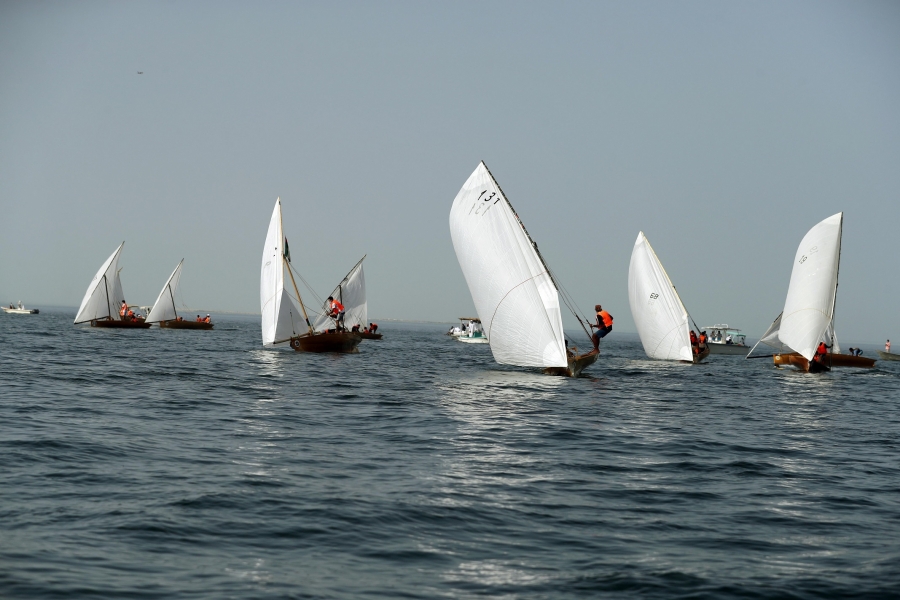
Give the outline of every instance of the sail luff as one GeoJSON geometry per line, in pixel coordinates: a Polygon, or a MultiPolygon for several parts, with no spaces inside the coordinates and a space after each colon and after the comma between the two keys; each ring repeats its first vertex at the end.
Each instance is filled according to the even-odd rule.
{"type": "Polygon", "coordinates": [[[162,289],[153,307],[147,317],[146,322],[149,323],[172,320],[177,318],[177,311],[175,307],[174,292],[180,281],[180,277],[184,259],[182,259],[175,268],[162,289]],[[167,305],[171,300],[171,306],[167,305]],[[168,299],[166,293],[168,290],[168,299]]]}

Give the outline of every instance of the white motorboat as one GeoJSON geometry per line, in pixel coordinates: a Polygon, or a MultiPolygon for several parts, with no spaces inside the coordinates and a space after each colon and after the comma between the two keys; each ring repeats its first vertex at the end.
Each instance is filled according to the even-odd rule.
{"type": "Polygon", "coordinates": [[[746,343],[746,336],[742,333],[740,329],[732,328],[725,324],[715,324],[717,325],[703,327],[703,330],[707,332],[708,338],[708,343],[711,354],[738,355],[745,355],[749,352],[750,348],[746,343]]]}
{"type": "Polygon", "coordinates": [[[452,328],[447,334],[461,342],[468,343],[485,344],[489,342],[481,323],[480,319],[476,317],[459,317],[460,325],[452,328]]]}
{"type": "Polygon", "coordinates": [[[27,309],[20,300],[15,307],[11,302],[8,307],[4,306],[0,308],[1,309],[8,314],[39,314],[39,309],[27,309]]]}

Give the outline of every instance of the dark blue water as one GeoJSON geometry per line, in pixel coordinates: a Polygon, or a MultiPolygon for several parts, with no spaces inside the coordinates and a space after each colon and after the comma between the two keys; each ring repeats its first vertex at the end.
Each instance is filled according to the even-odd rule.
{"type": "Polygon", "coordinates": [[[612,333],[589,377],[567,380],[494,364],[488,347],[461,344],[443,336],[443,325],[383,324],[384,342],[364,342],[358,355],[311,355],[262,349],[257,320],[221,317],[213,332],[100,330],[71,324],[72,314],[44,313],[34,317],[0,316],[0,598],[434,598],[438,597],[791,598],[900,596],[900,362],[818,376],[773,368],[770,361],[712,356],[708,364],[694,366],[646,360],[636,337],[612,333]]]}

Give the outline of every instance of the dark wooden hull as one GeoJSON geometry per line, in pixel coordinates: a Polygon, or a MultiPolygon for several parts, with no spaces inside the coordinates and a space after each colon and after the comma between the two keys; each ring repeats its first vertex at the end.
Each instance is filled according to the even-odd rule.
{"type": "Polygon", "coordinates": [[[705,348],[693,357],[693,364],[699,364],[704,360],[710,355],[711,351],[708,345],[705,348]]]}
{"type": "Polygon", "coordinates": [[[193,321],[181,321],[171,320],[169,321],[160,321],[158,325],[162,328],[179,329],[212,330],[214,326],[214,323],[209,323],[193,321]]]}
{"type": "Polygon", "coordinates": [[[145,329],[150,328],[151,324],[145,322],[143,318],[130,320],[115,320],[111,319],[93,320],[91,322],[91,327],[116,328],[128,328],[145,329]]]}
{"type": "Polygon", "coordinates": [[[574,377],[578,377],[583,370],[595,362],[599,356],[599,351],[593,349],[592,351],[581,355],[571,356],[568,357],[568,363],[567,367],[551,367],[543,369],[543,372],[548,375],[574,377]]]}
{"type": "Polygon", "coordinates": [[[381,340],[384,334],[360,332],[356,333],[361,336],[362,339],[377,340],[381,340]]]}
{"type": "Polygon", "coordinates": [[[350,332],[338,332],[336,333],[320,333],[292,338],[290,344],[295,351],[302,352],[328,353],[332,352],[337,353],[358,353],[358,344],[362,341],[362,337],[358,334],[350,332]]]}
{"type": "Polygon", "coordinates": [[[776,366],[793,366],[800,370],[813,373],[822,372],[826,372],[835,367],[858,368],[873,368],[876,361],[873,359],[861,356],[853,356],[841,354],[828,354],[821,363],[814,361],[809,361],[804,357],[798,353],[786,353],[784,354],[776,354],[773,359],[776,366]]]}

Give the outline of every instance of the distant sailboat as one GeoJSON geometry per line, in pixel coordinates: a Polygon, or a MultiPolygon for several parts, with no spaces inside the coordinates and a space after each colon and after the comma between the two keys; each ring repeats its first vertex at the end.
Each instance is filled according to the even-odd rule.
{"type": "Polygon", "coordinates": [[[150,324],[145,322],[143,318],[129,318],[125,315],[121,315],[120,308],[124,299],[124,295],[119,274],[118,262],[124,243],[123,241],[109,258],[105,261],[92,280],[83,299],[75,319],[75,324],[89,322],[95,327],[134,328],[149,328],[150,324]]]}
{"type": "MultiPolygon", "coordinates": [[[[454,200],[450,213],[449,222],[453,245],[495,360],[499,363],[527,367],[541,367],[546,374],[576,376],[585,368],[596,361],[599,353],[595,350],[578,356],[567,348],[562,325],[559,289],[550,271],[526,229],[485,164],[481,162],[467,180],[454,200]]],[[[563,295],[563,300],[581,322],[568,300],[563,295]]]]}
{"type": "Polygon", "coordinates": [[[840,261],[843,213],[837,213],[815,225],[803,238],[796,253],[784,309],[753,348],[747,358],[759,358],[772,356],[777,366],[792,365],[806,372],[828,371],[831,367],[851,367],[868,368],[874,366],[875,360],[858,356],[840,354],[840,348],[834,329],[834,318],[840,261]],[[820,341],[832,347],[823,362],[812,361],[820,341]],[[760,343],[770,347],[777,352],[773,355],[753,355],[760,343]]]}
{"type": "Polygon", "coordinates": [[[708,345],[698,354],[694,354],[690,339],[692,319],[660,261],[643,232],[639,232],[632,254],[629,268],[628,287],[630,308],[643,346],[648,357],[661,360],[671,360],[698,363],[705,359],[710,353],[708,345]]]}
{"type": "MultiPolygon", "coordinates": [[[[367,326],[367,305],[365,279],[363,267],[364,256],[350,271],[336,287],[330,295],[344,306],[345,310],[344,322],[349,328],[359,324],[361,330],[367,326]]],[[[333,318],[329,316],[329,310],[328,306],[323,306],[323,311],[314,321],[313,328],[317,333],[336,328],[336,324],[333,318]]],[[[359,331],[360,336],[364,339],[382,339],[382,334],[372,334],[367,332],[359,331]]]]}
{"type": "Polygon", "coordinates": [[[174,296],[180,282],[183,262],[182,258],[161,291],[153,307],[148,314],[146,322],[151,323],[158,322],[161,328],[212,330],[215,324],[200,321],[185,320],[179,317],[175,304],[174,296]]]}
{"type": "Polygon", "coordinates": [[[349,332],[324,333],[316,331],[310,323],[308,316],[293,275],[288,244],[283,232],[280,197],[276,201],[266,238],[262,259],[260,286],[260,295],[262,319],[261,324],[263,345],[268,347],[288,344],[297,351],[320,352],[358,352],[357,347],[362,339],[359,335],[349,332]],[[296,298],[290,295],[284,277],[286,271],[289,276],[296,298]]]}

